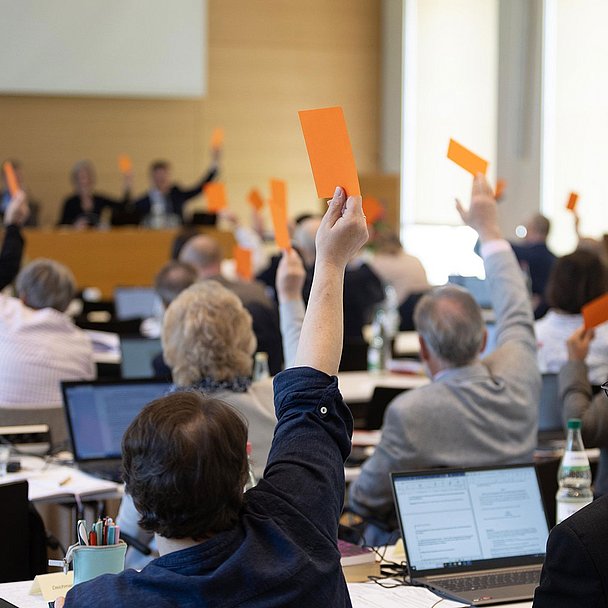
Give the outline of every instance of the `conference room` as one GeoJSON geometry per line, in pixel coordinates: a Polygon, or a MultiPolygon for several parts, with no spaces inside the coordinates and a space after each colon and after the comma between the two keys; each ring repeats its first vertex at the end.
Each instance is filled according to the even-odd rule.
{"type": "Polygon", "coordinates": [[[601,27],[608,10],[600,0],[371,0],[228,0],[3,2],[0,32],[7,51],[0,58],[0,210],[4,224],[0,254],[0,432],[0,596],[10,607],[117,604],[285,606],[605,606],[596,572],[602,571],[603,495],[608,490],[604,384],[608,379],[608,229],[602,207],[606,158],[603,66],[608,51],[601,27]],[[211,579],[177,564],[207,560],[214,549],[223,558],[204,562],[211,579]],[[476,579],[457,591],[436,583],[448,577],[476,579]],[[187,447],[200,417],[198,452],[187,447]],[[211,431],[225,425],[215,450],[211,431]],[[555,563],[563,564],[561,583],[555,583],[555,563]],[[584,540],[588,525],[598,540],[584,540]]]}

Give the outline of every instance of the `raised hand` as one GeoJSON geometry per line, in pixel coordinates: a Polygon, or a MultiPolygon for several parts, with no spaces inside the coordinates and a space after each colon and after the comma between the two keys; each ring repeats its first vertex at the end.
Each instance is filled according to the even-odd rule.
{"type": "Polygon", "coordinates": [[[476,230],[482,242],[503,238],[498,222],[497,206],[492,189],[483,175],[479,174],[474,179],[469,209],[465,210],[459,200],[456,198],[456,207],[464,223],[476,230]]]}

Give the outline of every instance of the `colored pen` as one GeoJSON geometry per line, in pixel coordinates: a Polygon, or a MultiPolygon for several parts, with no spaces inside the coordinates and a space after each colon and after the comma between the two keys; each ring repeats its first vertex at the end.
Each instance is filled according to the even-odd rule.
{"type": "Polygon", "coordinates": [[[89,545],[92,546],[96,546],[97,544],[97,536],[95,531],[93,530],[91,530],[89,534],[89,545]]]}

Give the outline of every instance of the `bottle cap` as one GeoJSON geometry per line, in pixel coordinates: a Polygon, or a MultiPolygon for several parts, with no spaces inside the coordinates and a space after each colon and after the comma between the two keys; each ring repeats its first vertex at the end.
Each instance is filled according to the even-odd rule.
{"type": "Polygon", "coordinates": [[[567,424],[567,428],[570,429],[580,429],[582,424],[580,419],[577,418],[573,418],[568,420],[567,424]]]}

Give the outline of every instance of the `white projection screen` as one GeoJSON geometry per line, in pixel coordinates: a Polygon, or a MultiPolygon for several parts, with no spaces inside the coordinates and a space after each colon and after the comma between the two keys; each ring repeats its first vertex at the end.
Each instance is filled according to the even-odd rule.
{"type": "Polygon", "coordinates": [[[206,0],[41,0],[0,0],[0,36],[3,51],[0,55],[0,94],[19,94],[136,97],[201,97],[206,93],[207,75],[207,22],[206,0]]]}

